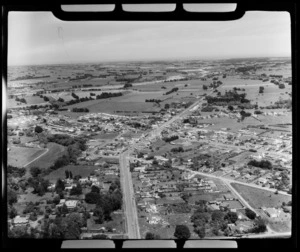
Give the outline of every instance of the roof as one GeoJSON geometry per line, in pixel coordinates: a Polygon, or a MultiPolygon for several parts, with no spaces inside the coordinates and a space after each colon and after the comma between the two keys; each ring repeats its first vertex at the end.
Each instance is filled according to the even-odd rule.
{"type": "Polygon", "coordinates": [[[71,208],[76,207],[76,206],[79,201],[77,200],[67,200],[65,203],[68,208],[71,208]]]}
{"type": "Polygon", "coordinates": [[[18,216],[17,215],[14,219],[13,223],[16,224],[25,224],[29,222],[28,217],[29,216],[24,217],[18,216]]]}

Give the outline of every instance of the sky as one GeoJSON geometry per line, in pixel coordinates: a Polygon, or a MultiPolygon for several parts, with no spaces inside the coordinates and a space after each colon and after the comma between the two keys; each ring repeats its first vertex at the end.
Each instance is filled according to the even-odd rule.
{"type": "Polygon", "coordinates": [[[8,65],[29,65],[52,64],[87,63],[115,61],[162,60],[197,59],[215,59],[249,57],[291,57],[291,50],[290,17],[288,12],[256,12],[247,12],[241,19],[232,21],[164,21],[138,21],[93,21],[89,22],[77,21],[62,21],[58,19],[50,12],[10,12],[8,18],[8,65]]]}

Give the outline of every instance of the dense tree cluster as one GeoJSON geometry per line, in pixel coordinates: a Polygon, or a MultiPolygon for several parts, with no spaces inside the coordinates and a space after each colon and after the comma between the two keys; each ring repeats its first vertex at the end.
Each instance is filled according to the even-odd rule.
{"type": "Polygon", "coordinates": [[[26,172],[26,168],[23,167],[21,168],[16,167],[9,165],[7,167],[7,175],[9,176],[16,177],[20,177],[24,176],[26,172]]]}
{"type": "Polygon", "coordinates": [[[272,167],[273,167],[271,162],[267,160],[263,160],[259,161],[255,160],[251,160],[248,162],[248,166],[249,165],[265,169],[272,169],[272,167]]]}
{"type": "Polygon", "coordinates": [[[38,176],[36,177],[30,177],[28,180],[28,184],[34,189],[32,193],[36,193],[40,196],[43,196],[47,191],[50,184],[49,180],[47,180],[41,177],[42,176],[38,176]]]}
{"type": "Polygon", "coordinates": [[[108,192],[107,193],[103,193],[99,191],[94,188],[92,188],[90,192],[85,195],[85,199],[86,203],[91,204],[96,204],[96,216],[98,217],[98,221],[101,222],[105,220],[110,220],[111,218],[111,213],[116,210],[121,209],[122,205],[122,195],[119,181],[114,181],[111,185],[108,192]]]}

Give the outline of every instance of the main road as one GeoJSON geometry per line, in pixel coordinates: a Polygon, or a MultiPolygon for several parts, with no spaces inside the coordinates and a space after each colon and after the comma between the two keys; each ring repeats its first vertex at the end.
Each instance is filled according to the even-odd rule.
{"type": "MultiPolygon", "coordinates": [[[[141,239],[140,234],[138,221],[138,217],[136,205],[132,179],[129,166],[129,154],[133,151],[134,145],[127,147],[129,148],[119,155],[120,165],[120,181],[123,193],[123,199],[126,223],[127,234],[129,239],[141,239]]],[[[179,119],[183,116],[193,108],[198,105],[203,101],[204,97],[195,102],[190,106],[186,109],[177,115],[173,117],[168,121],[159,126],[159,128],[152,131],[152,132],[148,133],[154,135],[159,135],[161,131],[175,121],[179,119]]]]}
{"type": "Polygon", "coordinates": [[[120,155],[120,180],[123,193],[123,200],[125,213],[126,221],[127,234],[129,239],[141,239],[139,230],[137,210],[136,205],[133,186],[132,179],[129,167],[129,151],[127,150],[120,155]]]}

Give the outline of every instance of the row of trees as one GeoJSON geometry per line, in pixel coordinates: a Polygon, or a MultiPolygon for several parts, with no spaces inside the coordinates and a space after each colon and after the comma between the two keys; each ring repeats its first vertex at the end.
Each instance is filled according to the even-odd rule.
{"type": "Polygon", "coordinates": [[[176,92],[180,89],[178,87],[174,87],[176,88],[173,88],[169,91],[166,92],[165,95],[172,94],[170,93],[176,92]]]}
{"type": "Polygon", "coordinates": [[[174,135],[169,137],[165,137],[162,139],[166,142],[171,142],[180,138],[176,135],[174,135]]]}
{"type": "Polygon", "coordinates": [[[152,102],[159,103],[163,101],[159,99],[158,99],[146,99],[145,102],[152,102]]]}
{"type": "Polygon", "coordinates": [[[72,112],[89,112],[89,109],[87,108],[72,108],[72,112]]]}
{"type": "Polygon", "coordinates": [[[121,92],[117,92],[113,93],[109,92],[105,92],[101,93],[102,94],[96,96],[96,99],[105,99],[113,97],[118,97],[123,95],[123,93],[121,92]]]}

